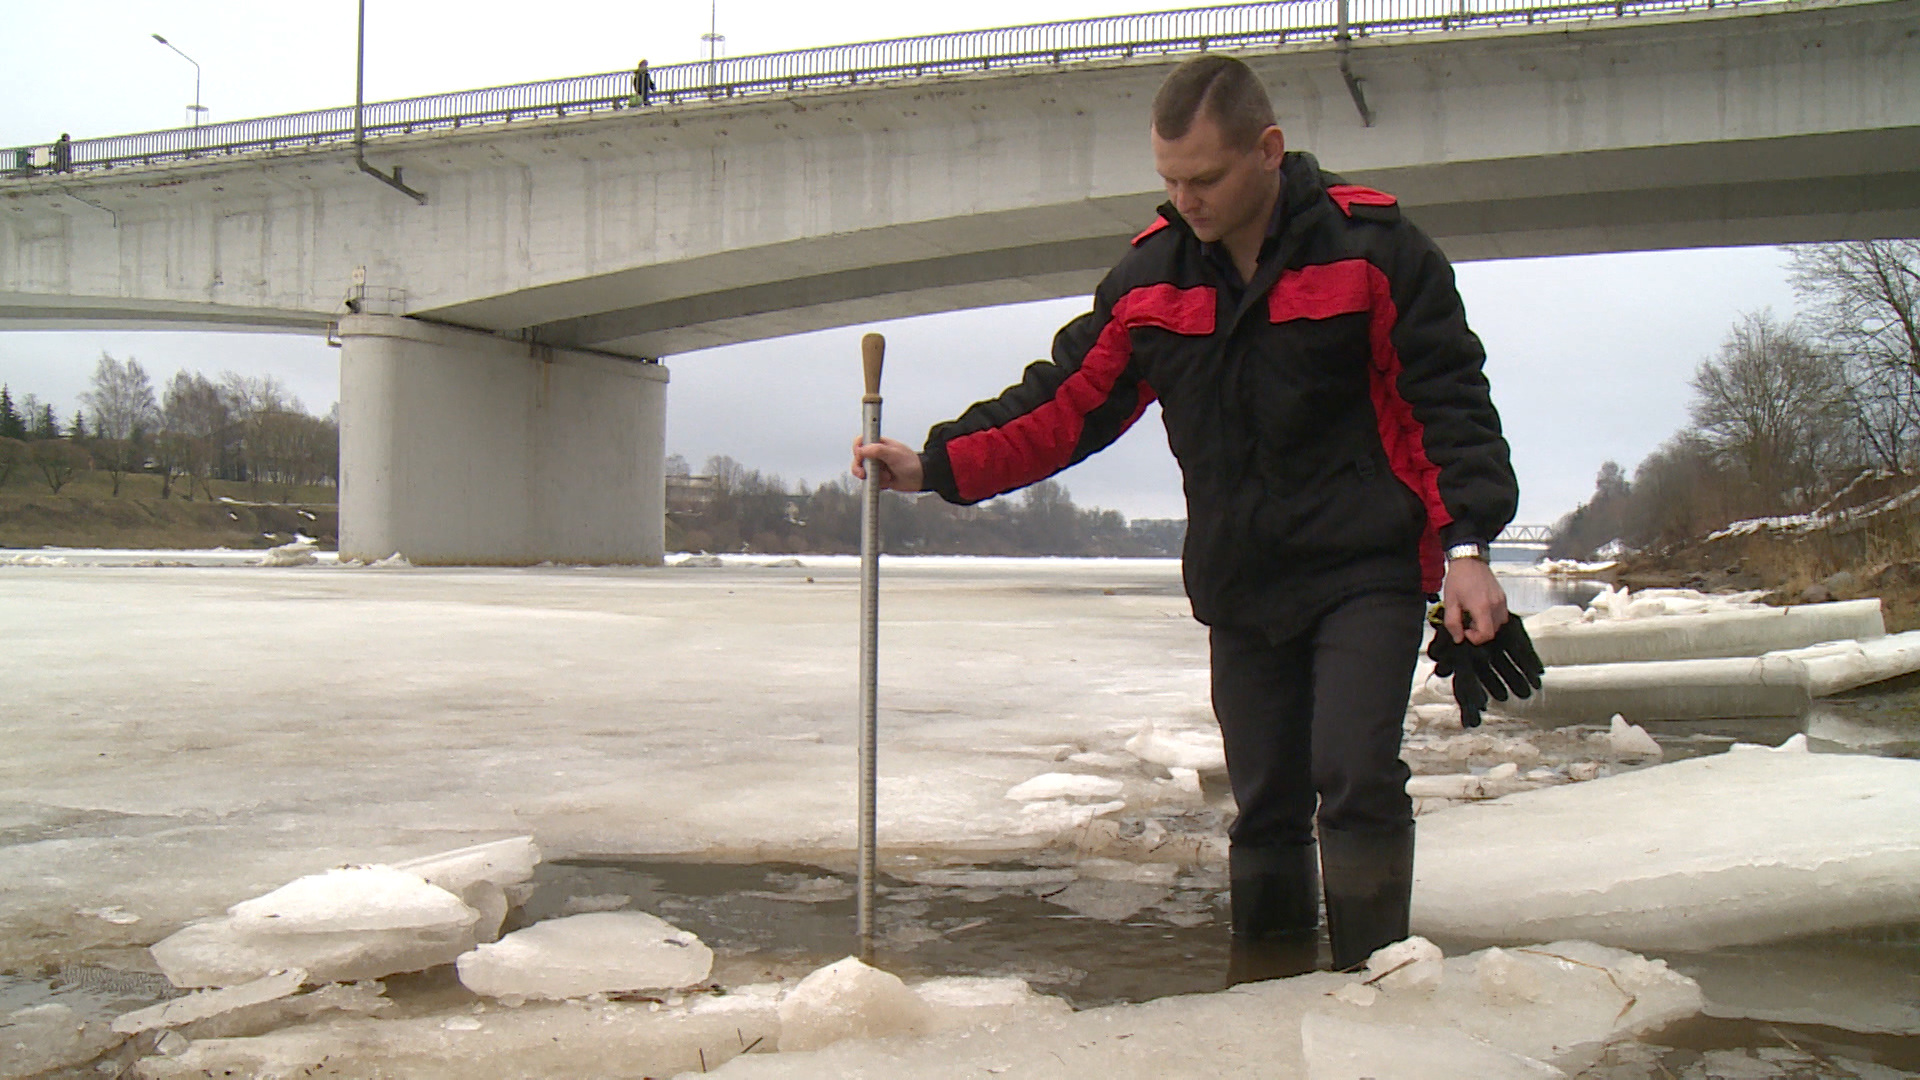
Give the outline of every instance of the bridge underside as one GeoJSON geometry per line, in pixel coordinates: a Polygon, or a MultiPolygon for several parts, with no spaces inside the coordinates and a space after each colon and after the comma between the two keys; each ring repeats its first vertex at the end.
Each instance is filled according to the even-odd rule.
{"type": "MultiPolygon", "coordinates": [[[[547,344],[649,358],[833,327],[1005,304],[1086,295],[1153,214],[1161,194],[1148,192],[900,228],[890,238],[865,234],[790,242],[541,286],[517,294],[412,311],[429,321],[535,339],[547,344]],[[919,258],[833,269],[872,248],[934,251],[919,258]],[[544,313],[584,309],[594,314],[548,319],[544,313]],[[1012,237],[1033,242],[984,247],[1012,237]]],[[[1351,172],[1346,178],[1397,194],[1412,217],[1457,261],[1873,239],[1920,236],[1920,126],[1889,131],[1545,156],[1516,161],[1458,163],[1351,172]]],[[[340,314],[155,300],[0,294],[0,330],[175,329],[324,332],[340,314]]]]}
{"type": "MultiPolygon", "coordinates": [[[[1346,178],[1397,194],[1413,218],[1457,261],[1920,236],[1920,126],[1893,131],[1612,151],[1352,172],[1346,178]]],[[[836,237],[741,251],[420,312],[426,318],[495,332],[523,332],[555,345],[650,357],[845,325],[1025,301],[1087,295],[1153,215],[1161,194],[1146,193],[952,222],[941,240],[1001,239],[1067,232],[1064,238],[1001,247],[967,248],[917,259],[815,273],[809,268],[835,263],[836,237]],[[541,310],[595,308],[593,315],[540,321],[541,310]],[[778,279],[747,286],[722,284],[771,273],[778,279]],[[618,297],[662,297],[622,307],[618,297]],[[687,291],[700,281],[718,284],[709,291],[687,291]]],[[[899,232],[938,236],[938,230],[918,225],[899,232]]],[[[846,244],[877,242],[868,235],[846,244]]]]}

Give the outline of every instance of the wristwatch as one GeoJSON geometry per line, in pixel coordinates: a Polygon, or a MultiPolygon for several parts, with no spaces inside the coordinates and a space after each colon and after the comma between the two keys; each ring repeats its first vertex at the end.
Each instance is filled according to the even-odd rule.
{"type": "Polygon", "coordinates": [[[1465,558],[1472,558],[1487,562],[1489,555],[1487,546],[1475,541],[1455,544],[1446,549],[1445,558],[1450,563],[1455,560],[1465,558]]]}

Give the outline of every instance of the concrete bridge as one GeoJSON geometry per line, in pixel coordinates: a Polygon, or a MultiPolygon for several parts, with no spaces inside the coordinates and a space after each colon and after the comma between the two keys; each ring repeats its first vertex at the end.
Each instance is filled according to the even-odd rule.
{"type": "Polygon", "coordinates": [[[28,150],[22,170],[0,182],[0,328],[223,326],[335,332],[342,345],[342,551],[349,555],[404,553],[417,562],[654,561],[660,557],[666,354],[817,328],[1087,292],[1162,197],[1145,148],[1146,104],[1169,66],[1200,48],[1233,49],[1266,78],[1290,139],[1351,179],[1394,191],[1455,259],[1920,235],[1920,0],[1837,2],[1421,5],[1424,0],[1308,0],[960,35],[658,69],[659,93],[631,108],[624,74],[372,106],[369,153],[426,196],[421,204],[362,175],[337,111],[203,128],[28,150]]]}

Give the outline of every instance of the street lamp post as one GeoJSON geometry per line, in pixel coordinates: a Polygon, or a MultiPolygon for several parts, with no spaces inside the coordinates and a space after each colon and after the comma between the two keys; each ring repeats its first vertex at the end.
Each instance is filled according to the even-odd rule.
{"type": "Polygon", "coordinates": [[[194,102],[189,108],[192,114],[192,126],[196,127],[200,126],[203,114],[208,110],[200,104],[201,78],[201,68],[199,64],[160,34],[152,33],[153,39],[175,52],[194,66],[196,71],[196,80],[194,102]]]}
{"type": "Polygon", "coordinates": [[[354,109],[354,144],[357,167],[363,172],[413,198],[424,206],[428,195],[402,183],[400,165],[393,166],[391,175],[382,172],[366,161],[365,154],[364,92],[365,16],[366,0],[359,0],[356,54],[356,95],[354,109]]]}

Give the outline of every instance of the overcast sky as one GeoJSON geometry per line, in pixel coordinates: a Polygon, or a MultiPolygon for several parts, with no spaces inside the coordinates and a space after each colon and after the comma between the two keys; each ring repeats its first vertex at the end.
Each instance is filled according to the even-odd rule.
{"type": "MultiPolygon", "coordinates": [[[[1587,497],[1603,460],[1631,467],[1686,421],[1687,380],[1740,313],[1768,307],[1785,318],[1796,310],[1779,249],[1748,248],[1462,264],[1457,269],[1470,320],[1488,346],[1488,370],[1521,476],[1521,522],[1548,523],[1587,497]]],[[[355,1],[63,0],[58,4],[0,0],[0,146],[158,129],[184,123],[195,92],[193,66],[149,35],[160,33],[202,65],[201,102],[216,122],[352,103],[354,86],[355,1]]],[[[843,469],[847,442],[858,428],[858,337],[875,328],[889,336],[885,431],[917,444],[931,424],[1010,384],[1027,362],[1045,355],[1054,329],[1086,307],[1083,300],[1063,300],[853,327],[672,357],[667,448],[695,464],[716,453],[788,478],[818,482],[843,469]]],[[[709,4],[552,0],[539,4],[439,0],[368,0],[367,96],[373,100],[631,68],[641,56],[661,65],[703,58],[709,4]]],[[[288,335],[88,332],[0,334],[0,383],[53,403],[63,419],[71,416],[101,351],[139,359],[159,386],[179,369],[276,375],[316,413],[338,399],[338,354],[316,339],[288,335]]],[[[727,55],[1202,4],[1140,0],[977,0],[961,6],[720,0],[717,21],[727,55]]],[[[1183,516],[1178,476],[1152,412],[1119,445],[1061,477],[1080,504],[1112,507],[1134,517],[1183,516]]]]}

